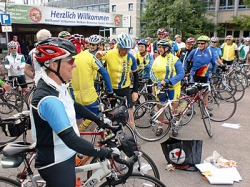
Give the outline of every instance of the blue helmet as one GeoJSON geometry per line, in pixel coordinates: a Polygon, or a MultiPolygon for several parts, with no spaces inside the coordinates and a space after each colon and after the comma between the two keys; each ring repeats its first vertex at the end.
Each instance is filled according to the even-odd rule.
{"type": "Polygon", "coordinates": [[[138,45],[143,45],[148,46],[148,43],[145,39],[141,39],[138,43],[138,45]]]}
{"type": "Polygon", "coordinates": [[[170,52],[172,49],[172,44],[171,40],[161,39],[163,40],[158,41],[157,45],[159,46],[159,45],[165,48],[168,47],[170,52]]]}
{"type": "Polygon", "coordinates": [[[124,49],[129,50],[132,48],[133,48],[134,43],[132,39],[129,35],[124,32],[122,32],[122,33],[118,35],[116,39],[118,46],[124,49]]]}

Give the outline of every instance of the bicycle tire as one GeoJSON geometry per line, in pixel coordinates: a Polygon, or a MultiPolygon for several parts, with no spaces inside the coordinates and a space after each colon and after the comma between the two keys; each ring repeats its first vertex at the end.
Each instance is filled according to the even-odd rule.
{"type": "MultiPolygon", "coordinates": [[[[192,105],[185,114],[182,115],[182,125],[184,126],[188,124],[192,119],[194,114],[194,105],[192,105]]],[[[187,95],[183,93],[181,93],[181,98],[179,98],[179,107],[184,100],[188,103],[186,104],[189,104],[191,100],[190,97],[182,98],[187,95]]]]}
{"type": "MultiPolygon", "coordinates": [[[[4,119],[12,116],[15,114],[19,113],[19,109],[15,106],[9,103],[0,103],[0,118],[4,119]]],[[[19,136],[15,137],[10,137],[5,135],[5,134],[2,130],[2,129],[5,128],[0,125],[2,128],[0,128],[0,145],[3,145],[7,143],[15,141],[19,136]]]]}
{"type": "MultiPolygon", "coordinates": [[[[158,125],[157,125],[152,122],[152,118],[157,112],[156,105],[159,104],[160,104],[160,102],[154,101],[147,101],[142,104],[134,111],[135,127],[134,131],[135,133],[140,139],[151,142],[156,141],[157,141],[163,138],[167,135],[171,128],[170,121],[171,116],[167,115],[164,116],[169,119],[164,120],[164,122],[167,122],[162,126],[163,128],[163,133],[157,137],[155,133],[158,127],[158,125]],[[142,112],[142,114],[139,114],[139,112],[142,112]]],[[[168,111],[166,111],[170,109],[166,109],[165,114],[169,112],[168,111]]]]}
{"type": "Polygon", "coordinates": [[[200,103],[200,107],[201,117],[203,121],[203,123],[205,127],[206,131],[210,138],[212,138],[213,135],[212,130],[211,118],[209,113],[208,109],[204,106],[203,101],[198,102],[200,103]]]}
{"type": "MultiPolygon", "coordinates": [[[[148,155],[144,152],[141,149],[140,152],[140,160],[142,169],[143,167],[145,168],[150,166],[151,168],[152,169],[148,170],[146,174],[154,177],[160,180],[160,174],[158,169],[156,165],[152,159],[151,159],[149,155],[148,155]]],[[[121,166],[120,169],[118,164],[117,162],[116,165],[120,170],[118,171],[121,172],[125,172],[126,174],[127,170],[125,166],[124,168],[124,165],[120,165],[121,166]]],[[[101,160],[98,159],[100,158],[95,157],[91,160],[90,164],[95,163],[101,160]]],[[[92,170],[91,170],[87,172],[87,178],[90,178],[93,172],[92,170]]],[[[134,166],[134,171],[135,169],[137,173],[138,171],[139,163],[138,165],[136,161],[136,164],[134,166]]],[[[124,156],[123,154],[122,156],[124,156]]]]}
{"type": "MultiPolygon", "coordinates": [[[[219,89],[224,89],[228,91],[233,95],[235,95],[237,91],[237,85],[235,79],[231,78],[226,78],[224,79],[220,77],[218,77],[218,78],[219,80],[214,83],[216,88],[219,89]]],[[[217,77],[213,77],[216,79],[217,77]]]]}
{"type": "Polygon", "coordinates": [[[135,109],[141,104],[145,102],[150,100],[151,102],[151,100],[154,101],[156,100],[155,96],[149,93],[140,93],[139,95],[138,93],[138,98],[136,102],[134,102],[135,109]]]}
{"type": "Polygon", "coordinates": [[[237,90],[237,91],[234,95],[235,98],[237,102],[239,101],[244,97],[245,93],[245,88],[242,83],[242,82],[237,79],[235,79],[237,90]]]}
{"type": "MultiPolygon", "coordinates": [[[[166,187],[166,185],[164,183],[157,179],[149,175],[142,175],[139,173],[132,173],[128,178],[123,184],[120,184],[116,185],[117,187],[121,186],[126,187],[141,187],[143,186],[166,187]]],[[[102,187],[108,187],[109,185],[107,181],[101,185],[99,186],[102,187]]],[[[121,178],[125,175],[119,175],[118,178],[121,178]]]]}
{"type": "Polygon", "coordinates": [[[0,176],[0,186],[3,187],[21,187],[21,183],[12,179],[5,177],[0,176]]]}
{"type": "Polygon", "coordinates": [[[14,91],[11,92],[7,94],[6,94],[5,98],[7,102],[12,104],[18,108],[21,113],[24,110],[29,110],[29,105],[23,96],[16,92],[12,92],[14,91]]]}
{"type": "Polygon", "coordinates": [[[209,98],[207,109],[212,112],[211,120],[217,122],[222,122],[227,120],[231,118],[235,113],[237,107],[237,103],[233,95],[229,92],[223,89],[218,89],[208,93],[206,93],[210,95],[209,98]]]}
{"type": "Polygon", "coordinates": [[[239,80],[243,85],[245,89],[248,85],[248,78],[246,74],[240,71],[234,71],[232,75],[230,77],[234,78],[232,79],[236,79],[239,80]]]}

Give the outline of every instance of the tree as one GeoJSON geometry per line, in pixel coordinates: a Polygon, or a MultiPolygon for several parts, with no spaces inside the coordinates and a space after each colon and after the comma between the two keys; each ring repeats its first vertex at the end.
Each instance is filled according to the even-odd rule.
{"type": "Polygon", "coordinates": [[[246,15],[241,15],[237,17],[233,17],[233,20],[228,23],[235,24],[238,26],[239,30],[250,30],[250,16],[246,15]]]}
{"type": "Polygon", "coordinates": [[[148,32],[142,33],[145,38],[146,35],[156,37],[156,32],[159,28],[163,28],[170,32],[173,35],[177,34],[181,34],[183,38],[192,37],[196,37],[202,34],[208,35],[209,33],[214,31],[215,27],[211,20],[208,19],[206,11],[206,0],[198,0],[200,1],[194,0],[148,0],[148,2],[145,6],[145,11],[142,15],[141,20],[144,24],[142,29],[148,32]]]}
{"type": "Polygon", "coordinates": [[[245,5],[249,7],[250,7],[250,0],[243,0],[244,4],[245,5]]]}

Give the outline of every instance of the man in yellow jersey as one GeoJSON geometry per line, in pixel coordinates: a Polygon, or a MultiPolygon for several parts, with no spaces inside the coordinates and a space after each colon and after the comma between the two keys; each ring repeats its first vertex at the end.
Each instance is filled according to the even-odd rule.
{"type": "Polygon", "coordinates": [[[237,45],[233,42],[233,36],[229,35],[225,37],[226,42],[221,45],[222,53],[223,54],[222,57],[223,63],[227,65],[231,65],[233,64],[233,60],[236,58],[238,62],[239,57],[238,54],[238,49],[237,45]]]}
{"type": "MultiPolygon", "coordinates": [[[[111,97],[113,95],[113,91],[109,75],[107,71],[102,64],[94,55],[98,51],[98,47],[101,41],[100,36],[96,35],[91,35],[89,39],[90,48],[88,50],[82,51],[77,55],[75,56],[75,60],[76,68],[73,69],[73,78],[71,79],[71,83],[73,90],[72,96],[75,101],[83,105],[91,111],[97,115],[98,115],[98,107],[93,107],[98,105],[97,97],[98,97],[96,90],[94,86],[94,81],[97,70],[101,74],[104,80],[107,87],[109,93],[108,97],[111,97]]],[[[77,124],[80,125],[79,128],[80,131],[84,130],[86,126],[87,126],[92,122],[88,121],[82,123],[82,119],[77,116],[77,124]]]]}
{"type": "MultiPolygon", "coordinates": [[[[153,82],[158,85],[157,86],[158,92],[160,92],[163,88],[164,87],[168,87],[167,94],[169,99],[171,100],[176,99],[180,97],[181,91],[181,81],[185,74],[181,61],[175,56],[171,53],[172,47],[172,43],[170,43],[164,39],[163,39],[158,42],[158,50],[160,54],[155,60],[152,65],[151,74],[151,78],[153,82]]],[[[161,122],[155,132],[156,136],[160,136],[163,132],[164,131],[161,122]]],[[[161,97],[157,94],[157,99],[164,103],[167,99],[167,96],[165,95],[161,97]]],[[[178,133],[178,129],[173,129],[173,136],[177,137],[178,133]]],[[[159,117],[158,119],[159,121],[163,121],[164,117],[164,111],[159,117]]],[[[173,110],[177,109],[178,105],[177,103],[173,103],[173,110]]],[[[160,108],[160,106],[157,107],[160,108]]]]}
{"type": "MultiPolygon", "coordinates": [[[[99,51],[95,54],[97,58],[102,58],[102,60],[106,62],[107,66],[107,69],[111,78],[112,87],[114,91],[115,94],[119,96],[126,96],[127,98],[128,109],[130,116],[130,123],[129,123],[134,129],[133,106],[133,102],[135,102],[138,98],[138,78],[137,65],[134,57],[129,52],[129,50],[133,47],[133,43],[131,37],[127,34],[123,32],[122,33],[118,35],[116,39],[117,43],[117,49],[110,50],[106,52],[107,51],[99,51]],[[134,78],[134,82],[132,94],[131,95],[130,88],[131,80],[130,75],[131,71],[132,71],[134,78]]],[[[110,105],[114,106],[115,102],[116,101],[112,100],[110,105]]]]}

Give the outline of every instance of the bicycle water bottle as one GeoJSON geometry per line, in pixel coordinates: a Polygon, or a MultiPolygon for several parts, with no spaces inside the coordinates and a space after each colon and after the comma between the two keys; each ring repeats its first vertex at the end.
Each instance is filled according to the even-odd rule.
{"type": "Polygon", "coordinates": [[[81,162],[83,158],[83,155],[78,153],[77,153],[75,158],[75,162],[76,166],[80,166],[83,164],[81,162]]]}
{"type": "Polygon", "coordinates": [[[179,107],[179,112],[183,112],[187,105],[187,101],[182,101],[182,102],[179,107]]]}

